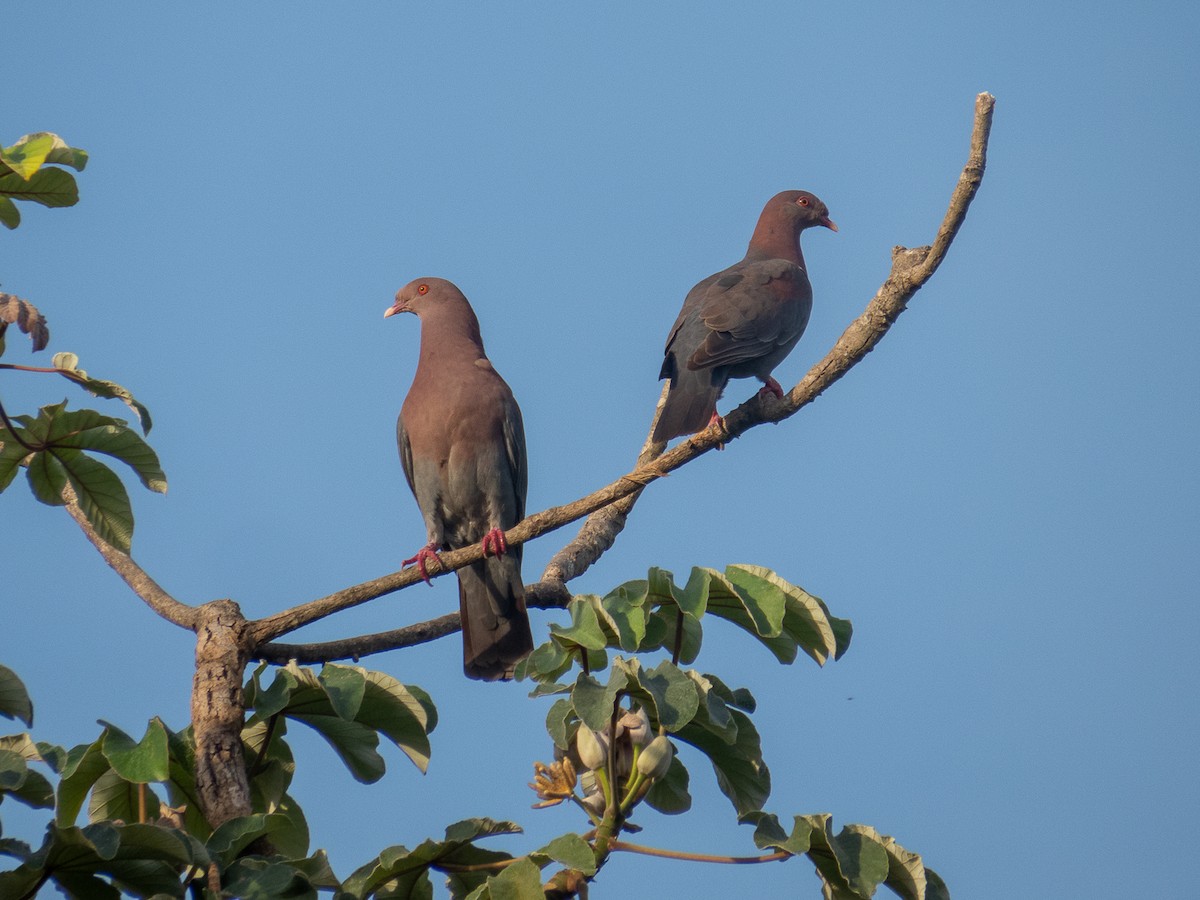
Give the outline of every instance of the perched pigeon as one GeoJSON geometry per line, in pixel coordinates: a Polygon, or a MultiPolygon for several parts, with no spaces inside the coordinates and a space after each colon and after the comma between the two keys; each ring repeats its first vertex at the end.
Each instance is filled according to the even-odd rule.
{"type": "Polygon", "coordinates": [[[522,547],[508,548],[503,533],[524,518],[528,474],[522,416],[514,396],[485,354],[477,318],[463,293],[452,282],[435,278],[416,279],[400,290],[384,317],[407,311],[416,314],[422,322],[418,365],[411,388],[403,404],[397,428],[399,450],[404,473],[424,518],[429,543],[403,565],[415,562],[426,581],[425,563],[443,549],[456,549],[479,542],[488,558],[457,571],[464,646],[464,670],[469,677],[484,680],[511,679],[514,665],[533,649],[520,569],[522,547]]]}
{"type": "Polygon", "coordinates": [[[800,247],[800,232],[817,224],[838,231],[824,203],[810,192],[786,191],[775,195],[764,207],[743,260],[701,281],[690,290],[667,340],[660,378],[670,378],[670,389],[652,438],[658,442],[699,431],[718,418],[715,405],[730,378],[758,377],[765,385],[761,390],[782,398],[782,390],[770,373],[788,354],[803,334],[811,312],[812,294],[800,247]]]}

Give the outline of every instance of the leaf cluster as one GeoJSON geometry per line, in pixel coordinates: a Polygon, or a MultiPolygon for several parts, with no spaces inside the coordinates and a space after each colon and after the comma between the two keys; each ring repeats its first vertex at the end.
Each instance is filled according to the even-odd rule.
{"type": "Polygon", "coordinates": [[[82,172],[89,160],[86,151],[69,146],[60,136],[47,132],[39,132],[22,136],[12,146],[0,148],[0,224],[14,230],[20,223],[20,213],[13,200],[32,201],[47,207],[68,207],[76,204],[79,198],[77,185],[74,176],[63,168],[50,168],[46,166],[65,166],[82,172]]]}

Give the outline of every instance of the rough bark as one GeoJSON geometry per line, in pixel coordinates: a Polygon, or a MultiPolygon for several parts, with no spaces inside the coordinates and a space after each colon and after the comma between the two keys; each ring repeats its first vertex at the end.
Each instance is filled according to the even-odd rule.
{"type": "Polygon", "coordinates": [[[241,737],[244,720],[243,672],[249,657],[248,625],[237,604],[230,600],[216,600],[199,608],[194,680],[191,707],[192,722],[196,748],[196,788],[201,809],[210,825],[216,827],[232,818],[251,814],[250,794],[241,737]]]}

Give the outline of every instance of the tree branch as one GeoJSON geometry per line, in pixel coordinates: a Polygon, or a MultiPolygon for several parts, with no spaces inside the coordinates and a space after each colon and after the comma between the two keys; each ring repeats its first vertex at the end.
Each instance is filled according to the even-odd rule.
{"type": "MultiPolygon", "coordinates": [[[[963,222],[985,171],[987,146],[995,100],[990,93],[977,95],[969,156],[932,246],[910,249],[894,247],[892,270],[862,314],[849,326],[830,351],[779,401],[756,394],[725,417],[725,430],[708,429],[685,440],[669,452],[647,440],[634,471],[572,503],[548,509],[524,519],[505,534],[509,545],[524,543],[588,515],[577,536],[553,557],[540,582],[548,596],[560,598],[566,593],[564,583],[580,575],[612,546],[628,515],[647,484],[666,475],[713,448],[728,443],[755,426],[786,419],[817,398],[870,352],[906,308],[907,303],[936,271],[963,222]]],[[[251,630],[260,644],[338,611],[409,586],[421,578],[413,568],[367,582],[254,622],[251,630]]],[[[389,641],[377,634],[326,645],[280,645],[315,662],[323,659],[314,648],[336,646],[343,657],[361,655],[429,640],[426,629],[432,622],[388,632],[389,641]]],[[[428,571],[435,578],[484,558],[480,547],[474,546],[444,553],[428,571]]],[[[259,647],[260,658],[276,658],[275,647],[259,647]]]]}
{"type": "Polygon", "coordinates": [[[183,628],[194,631],[200,618],[199,610],[176,600],[160,586],[127,554],[108,543],[94,529],[79,505],[78,498],[69,482],[63,489],[63,496],[69,513],[105,560],[140,598],[156,613],[168,621],[183,628]]]}

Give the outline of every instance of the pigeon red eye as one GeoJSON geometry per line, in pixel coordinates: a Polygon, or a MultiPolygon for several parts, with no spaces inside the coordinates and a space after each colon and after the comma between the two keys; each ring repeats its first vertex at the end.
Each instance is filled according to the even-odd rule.
{"type": "Polygon", "coordinates": [[[417,290],[419,294],[423,295],[427,293],[429,289],[428,284],[420,284],[417,290]]]}
{"type": "Polygon", "coordinates": [[[802,197],[797,201],[800,206],[806,207],[810,205],[810,200],[806,197],[802,197]]]}

